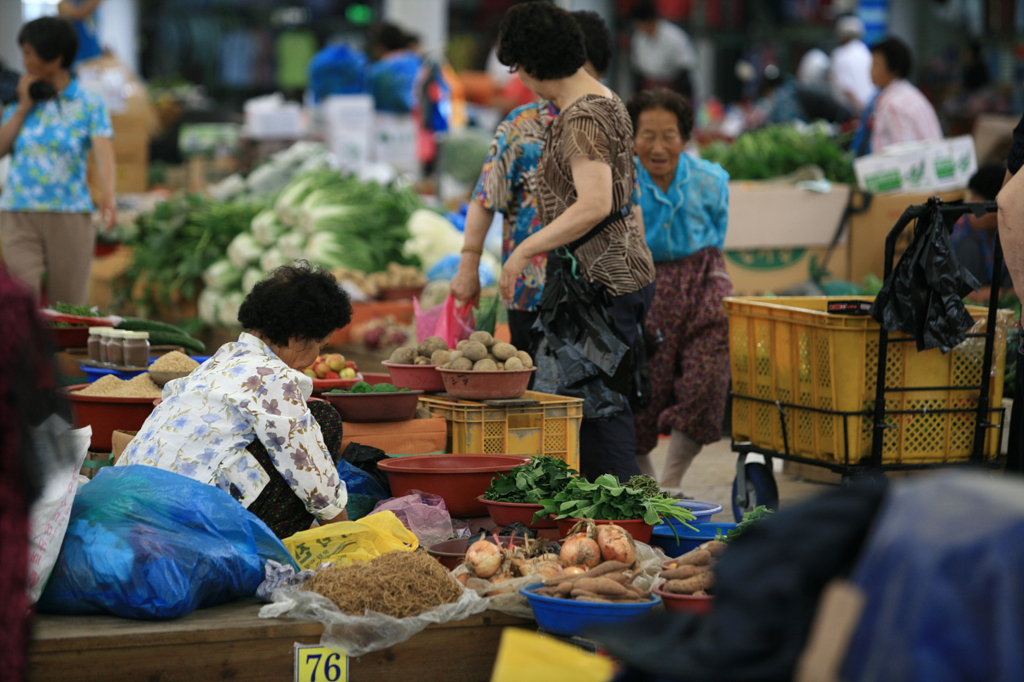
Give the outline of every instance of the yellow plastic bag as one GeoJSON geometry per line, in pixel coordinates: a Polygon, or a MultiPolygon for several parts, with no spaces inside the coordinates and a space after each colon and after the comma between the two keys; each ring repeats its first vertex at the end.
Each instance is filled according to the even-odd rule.
{"type": "Polygon", "coordinates": [[[392,511],[382,511],[358,520],[330,524],[297,533],[282,541],[301,569],[315,569],[325,562],[331,562],[338,567],[358,562],[367,562],[383,554],[393,551],[414,551],[419,545],[415,535],[405,527],[392,511]]]}
{"type": "Polygon", "coordinates": [[[532,682],[608,682],[615,676],[616,665],[606,657],[585,652],[578,648],[548,636],[509,626],[503,631],[496,662],[492,673],[491,682],[521,682],[526,679],[532,682]]]}

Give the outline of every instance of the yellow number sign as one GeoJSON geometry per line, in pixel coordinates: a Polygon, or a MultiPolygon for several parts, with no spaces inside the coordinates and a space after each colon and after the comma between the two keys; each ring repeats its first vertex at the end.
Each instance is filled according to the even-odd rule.
{"type": "Polygon", "coordinates": [[[295,644],[294,682],[348,682],[348,655],[320,646],[295,644]]]}

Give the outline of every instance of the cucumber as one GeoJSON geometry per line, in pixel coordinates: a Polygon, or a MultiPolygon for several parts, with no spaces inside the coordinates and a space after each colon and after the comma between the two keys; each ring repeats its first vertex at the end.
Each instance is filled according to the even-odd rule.
{"type": "Polygon", "coordinates": [[[151,345],[180,345],[190,351],[200,354],[205,353],[205,346],[202,342],[187,335],[182,332],[174,333],[156,330],[149,332],[149,338],[151,345]]]}
{"type": "Polygon", "coordinates": [[[128,317],[123,319],[122,323],[117,328],[130,331],[164,331],[169,333],[186,334],[180,328],[170,324],[148,319],[128,317]]]}

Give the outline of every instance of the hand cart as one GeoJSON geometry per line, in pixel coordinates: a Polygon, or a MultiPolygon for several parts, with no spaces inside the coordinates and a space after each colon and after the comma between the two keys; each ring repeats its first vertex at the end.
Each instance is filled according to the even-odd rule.
{"type": "MultiPolygon", "coordinates": [[[[726,304],[730,314],[732,449],[739,455],[733,490],[733,509],[736,520],[758,505],[778,507],[778,493],[771,462],[775,458],[829,469],[841,475],[844,482],[854,476],[881,472],[916,470],[948,466],[999,467],[1001,459],[1001,433],[1005,415],[1000,403],[1006,347],[998,348],[997,309],[1004,257],[997,238],[988,310],[972,309],[976,323],[985,320],[984,332],[967,334],[968,340],[943,356],[938,349],[916,354],[912,336],[890,334],[870,317],[826,314],[826,299],[732,298],[726,304]],[[746,461],[751,453],[764,456],[764,464],[746,461]],[[947,373],[946,385],[935,386],[939,372],[947,373]]],[[[968,212],[979,218],[998,209],[995,202],[943,204],[935,197],[926,205],[909,206],[886,237],[884,274],[887,282],[893,269],[897,241],[906,227],[937,201],[947,229],[968,212]]],[[[1003,311],[1001,324],[1010,322],[1003,311]]]]}

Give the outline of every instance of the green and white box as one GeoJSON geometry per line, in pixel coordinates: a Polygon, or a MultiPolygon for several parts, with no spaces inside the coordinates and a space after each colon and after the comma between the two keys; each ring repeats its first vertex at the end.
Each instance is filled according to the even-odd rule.
{"type": "Polygon", "coordinates": [[[970,135],[936,141],[910,143],[891,146],[881,153],[865,156],[855,160],[854,165],[858,185],[862,190],[876,194],[904,192],[920,192],[947,191],[965,188],[978,167],[973,139],[970,135]]]}

